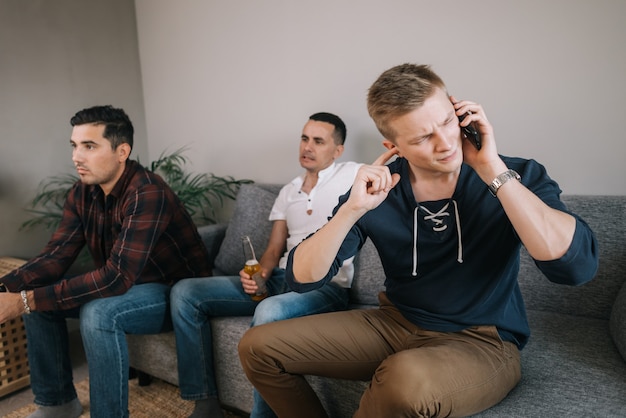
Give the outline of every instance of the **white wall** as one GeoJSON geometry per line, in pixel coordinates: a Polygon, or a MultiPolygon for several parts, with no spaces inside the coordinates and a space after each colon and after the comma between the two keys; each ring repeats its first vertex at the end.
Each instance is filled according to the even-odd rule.
{"type": "Polygon", "coordinates": [[[0,256],[31,257],[42,249],[51,234],[47,230],[20,231],[19,226],[31,216],[23,210],[36,193],[39,183],[48,176],[74,172],[69,143],[71,128],[69,121],[76,111],[93,105],[110,104],[124,108],[132,119],[136,130],[135,156],[142,155],[142,161],[147,160],[147,146],[134,8],[132,0],[0,0],[0,256]]]}
{"type": "Polygon", "coordinates": [[[626,114],[626,24],[626,1],[534,0],[507,2],[498,0],[465,2],[446,0],[318,0],[314,2],[287,0],[178,0],[135,0],[148,136],[152,159],[163,150],[189,144],[194,169],[270,182],[286,182],[300,171],[297,162],[297,144],[302,126],[311,113],[323,110],[338,113],[348,125],[347,159],[369,162],[381,152],[380,138],[365,110],[366,90],[382,71],[402,62],[431,63],[457,97],[481,102],[495,128],[500,153],[535,158],[544,164],[566,193],[626,194],[626,141],[623,121],[626,114]]]}

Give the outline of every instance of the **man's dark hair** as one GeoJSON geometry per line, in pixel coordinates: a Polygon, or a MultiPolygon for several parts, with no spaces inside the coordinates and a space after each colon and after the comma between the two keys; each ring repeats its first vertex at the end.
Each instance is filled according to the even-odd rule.
{"type": "Polygon", "coordinates": [[[309,117],[310,120],[329,123],[333,125],[334,127],[333,137],[334,141],[337,145],[343,145],[345,142],[347,131],[346,127],[343,121],[337,116],[333,114],[325,112],[320,112],[314,114],[309,117]]]}
{"type": "Polygon", "coordinates": [[[115,108],[110,105],[104,106],[96,106],[84,109],[78,112],[71,118],[70,122],[72,126],[88,124],[101,125],[106,125],[102,136],[109,140],[114,151],[120,145],[124,143],[129,144],[132,150],[133,142],[134,128],[128,116],[122,108],[115,108]]]}

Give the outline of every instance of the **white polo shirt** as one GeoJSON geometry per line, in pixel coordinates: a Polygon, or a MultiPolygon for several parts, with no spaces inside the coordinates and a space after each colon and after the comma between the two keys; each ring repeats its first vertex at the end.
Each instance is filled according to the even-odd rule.
{"type": "MultiPolygon", "coordinates": [[[[335,163],[318,173],[318,182],[308,195],[301,190],[304,179],[304,174],[296,178],[282,188],[274,204],[269,217],[269,221],[286,220],[288,229],[287,250],[279,262],[279,268],[285,268],[289,251],[304,239],[327,223],[329,218],[338,202],[339,197],[347,192],[353,184],[357,171],[362,164],[351,162],[335,163]]],[[[350,287],[354,274],[353,257],[344,262],[340,270],[332,281],[343,287],[350,287]]]]}

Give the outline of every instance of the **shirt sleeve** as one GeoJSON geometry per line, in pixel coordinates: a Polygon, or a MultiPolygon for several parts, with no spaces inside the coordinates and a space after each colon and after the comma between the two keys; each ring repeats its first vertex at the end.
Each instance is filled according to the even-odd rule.
{"type": "MultiPolygon", "coordinates": [[[[303,293],[317,289],[321,287],[332,280],[342,266],[344,261],[353,257],[358,253],[364,244],[367,238],[362,232],[357,222],[351,229],[344,240],[326,276],[317,282],[307,283],[298,282],[293,273],[293,258],[294,252],[297,246],[292,249],[288,255],[285,278],[288,285],[294,292],[303,293]]],[[[337,212],[338,208],[347,200],[348,193],[340,197],[339,203],[333,211],[333,215],[337,212]]]]}
{"type": "Polygon", "coordinates": [[[589,281],[595,276],[599,263],[598,245],[595,235],[586,222],[577,215],[567,210],[565,205],[560,198],[561,191],[557,183],[548,176],[544,166],[533,160],[528,160],[522,170],[522,178],[525,185],[550,207],[571,214],[576,220],[576,229],[571,243],[566,253],[560,259],[545,261],[534,261],[537,266],[548,279],[554,283],[570,285],[580,285],[589,281]]]}
{"type": "Polygon", "coordinates": [[[76,211],[73,197],[76,186],[69,193],[63,209],[61,222],[49,241],[41,252],[19,268],[3,277],[2,281],[10,291],[15,292],[53,284],[63,277],[73,263],[85,244],[82,222],[76,211]]]}
{"type": "Polygon", "coordinates": [[[550,281],[560,284],[573,285],[581,285],[591,280],[596,274],[599,264],[599,254],[597,241],[592,231],[584,221],[576,216],[576,230],[571,244],[565,255],[556,260],[546,261],[535,261],[536,265],[550,281]]]}
{"type": "Polygon", "coordinates": [[[135,190],[126,197],[121,207],[123,222],[108,258],[102,267],[81,275],[62,280],[56,284],[34,289],[35,306],[37,310],[64,310],[74,308],[94,299],[113,296],[125,293],[137,280],[149,259],[155,245],[169,224],[173,209],[169,203],[165,191],[157,185],[148,185],[135,190]]]}
{"type": "Polygon", "coordinates": [[[270,212],[269,219],[270,221],[281,220],[286,220],[288,204],[289,194],[292,187],[291,182],[281,188],[277,197],[274,202],[273,206],[270,212]]]}

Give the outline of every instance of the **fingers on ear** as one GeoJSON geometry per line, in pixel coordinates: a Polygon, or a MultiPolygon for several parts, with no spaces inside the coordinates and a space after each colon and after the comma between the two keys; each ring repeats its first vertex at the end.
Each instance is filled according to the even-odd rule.
{"type": "MultiPolygon", "coordinates": [[[[392,141],[384,139],[382,143],[384,147],[390,150],[394,148],[397,148],[395,144],[392,141]]],[[[402,157],[402,155],[398,149],[396,152],[396,154],[398,157],[402,157]]]]}

